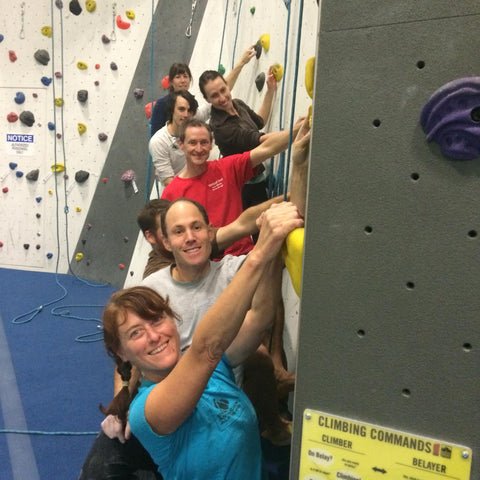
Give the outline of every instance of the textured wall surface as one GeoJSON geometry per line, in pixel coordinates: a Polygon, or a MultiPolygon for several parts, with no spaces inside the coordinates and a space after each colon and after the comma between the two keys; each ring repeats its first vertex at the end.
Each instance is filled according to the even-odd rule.
{"type": "MultiPolygon", "coordinates": [[[[457,161],[444,158],[437,144],[427,143],[419,121],[422,107],[437,89],[451,80],[478,74],[480,55],[475,41],[480,9],[477,2],[417,1],[388,2],[323,1],[317,62],[311,173],[309,184],[304,273],[300,317],[292,479],[298,478],[302,420],[305,407],[470,447],[477,454],[480,448],[478,399],[480,395],[478,379],[480,368],[479,345],[479,255],[478,218],[480,159],[457,161]]],[[[472,480],[480,475],[479,465],[474,458],[472,480]]]]}

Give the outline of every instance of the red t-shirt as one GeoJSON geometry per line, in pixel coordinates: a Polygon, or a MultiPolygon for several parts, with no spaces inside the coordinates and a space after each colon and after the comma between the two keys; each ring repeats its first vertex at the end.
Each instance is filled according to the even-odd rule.
{"type": "MultiPolygon", "coordinates": [[[[244,184],[254,176],[255,172],[250,160],[250,151],[242,154],[233,155],[212,161],[207,161],[207,171],[200,175],[190,178],[181,178],[177,176],[164,189],[161,197],[172,201],[180,197],[185,197],[197,201],[205,207],[211,223],[216,227],[221,227],[229,224],[238,218],[243,211],[241,193],[244,184]]],[[[250,237],[244,237],[225,250],[225,254],[239,255],[247,253],[253,248],[253,242],[250,237]]]]}

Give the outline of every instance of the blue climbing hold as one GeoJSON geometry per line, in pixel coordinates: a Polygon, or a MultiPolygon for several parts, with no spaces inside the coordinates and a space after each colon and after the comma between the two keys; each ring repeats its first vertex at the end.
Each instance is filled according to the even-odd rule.
{"type": "Polygon", "coordinates": [[[56,127],[55,125],[56,124],[52,122],[48,122],[48,128],[50,131],[54,131],[56,127]]]}
{"type": "Polygon", "coordinates": [[[19,178],[23,177],[24,173],[21,171],[16,171],[16,177],[19,178]]]}
{"type": "Polygon", "coordinates": [[[41,78],[41,82],[44,84],[42,85],[49,86],[52,81],[52,78],[46,77],[45,76],[41,78]]]}
{"type": "Polygon", "coordinates": [[[18,164],[14,162],[10,162],[9,165],[10,169],[14,170],[18,165],[18,164]]]}
{"type": "Polygon", "coordinates": [[[37,196],[35,200],[38,202],[36,203],[40,203],[42,199],[43,198],[39,196],[38,198],[37,196]]]}
{"type": "Polygon", "coordinates": [[[23,92],[17,92],[15,97],[14,100],[17,104],[23,104],[25,101],[25,96],[23,92]]]}
{"type": "Polygon", "coordinates": [[[49,259],[51,259],[53,256],[53,254],[51,253],[47,253],[46,257],[49,259]]]}
{"type": "Polygon", "coordinates": [[[0,44],[4,39],[4,35],[2,34],[0,34],[0,44]]]}

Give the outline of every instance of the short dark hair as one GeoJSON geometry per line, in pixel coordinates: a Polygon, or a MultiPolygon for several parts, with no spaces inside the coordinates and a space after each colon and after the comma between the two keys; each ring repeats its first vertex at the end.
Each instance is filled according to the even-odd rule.
{"type": "Polygon", "coordinates": [[[168,123],[173,121],[173,115],[176,103],[178,97],[182,97],[188,102],[189,106],[189,111],[194,115],[196,114],[198,107],[198,103],[193,95],[189,91],[185,90],[181,90],[176,92],[172,92],[169,96],[166,106],[166,114],[168,123]]]}
{"type": "Polygon", "coordinates": [[[199,79],[199,86],[200,90],[206,100],[206,98],[205,85],[210,81],[212,81],[220,77],[225,83],[226,84],[227,83],[225,79],[218,71],[212,70],[207,70],[202,73],[202,74],[199,79]]]}
{"type": "Polygon", "coordinates": [[[210,140],[213,141],[213,133],[211,128],[210,125],[203,121],[195,118],[192,118],[185,121],[180,130],[179,140],[183,143],[185,140],[185,133],[187,128],[192,127],[200,127],[207,128],[205,129],[209,132],[210,138],[210,140]]]}
{"type": "Polygon", "coordinates": [[[170,82],[169,89],[172,93],[173,92],[173,88],[172,81],[176,75],[185,73],[189,76],[190,80],[191,81],[193,77],[192,76],[191,72],[187,64],[183,63],[173,63],[170,68],[169,73],[169,84],[170,82]]]}
{"type": "Polygon", "coordinates": [[[165,199],[152,199],[142,208],[137,217],[137,223],[145,236],[146,231],[155,232],[160,225],[157,224],[157,217],[159,213],[162,219],[171,202],[165,199]]]}
{"type": "Polygon", "coordinates": [[[169,210],[172,206],[179,202],[188,202],[192,204],[197,207],[203,218],[207,226],[210,223],[208,215],[204,206],[195,200],[184,197],[179,197],[173,201],[171,201],[169,205],[165,211],[161,216],[161,223],[162,233],[166,239],[168,237],[166,225],[166,217],[169,210]]]}

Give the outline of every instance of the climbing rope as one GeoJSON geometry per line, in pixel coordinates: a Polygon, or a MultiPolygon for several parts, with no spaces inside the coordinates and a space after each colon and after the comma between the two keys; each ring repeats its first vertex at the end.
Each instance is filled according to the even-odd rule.
{"type": "Polygon", "coordinates": [[[232,71],[235,65],[234,60],[235,62],[235,55],[237,43],[239,27],[240,13],[242,5],[242,0],[240,0],[240,3],[238,9],[236,13],[237,15],[237,19],[235,36],[233,52],[232,57],[232,71]]]}
{"type": "Polygon", "coordinates": [[[224,41],[226,28],[226,24],[228,13],[229,0],[226,0],[225,12],[224,19],[222,35],[221,46],[220,51],[218,64],[218,68],[220,68],[222,55],[223,51],[224,41]]]}

